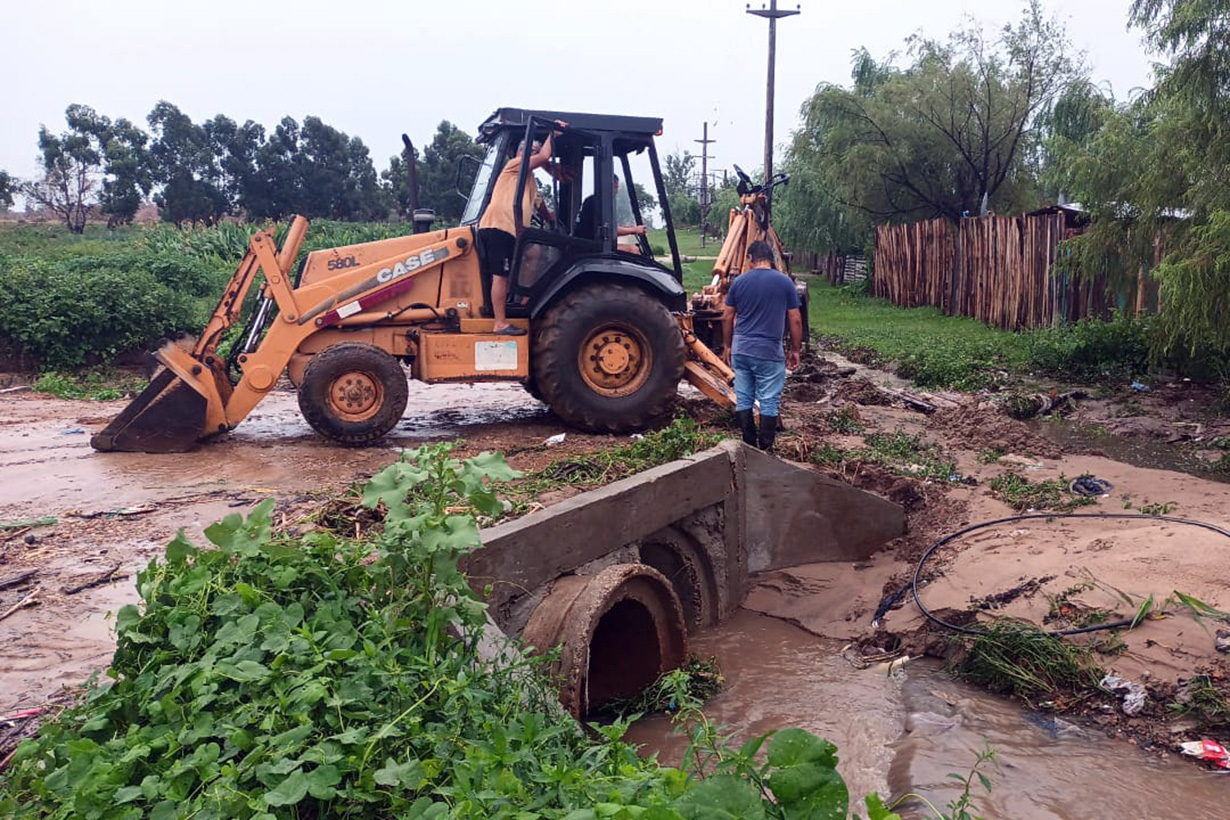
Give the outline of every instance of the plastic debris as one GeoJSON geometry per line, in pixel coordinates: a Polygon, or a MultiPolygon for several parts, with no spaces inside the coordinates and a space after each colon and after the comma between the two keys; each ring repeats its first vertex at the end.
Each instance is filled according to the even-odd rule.
{"type": "Polygon", "coordinates": [[[1183,754],[1205,761],[1210,762],[1224,769],[1230,770],[1230,752],[1220,744],[1209,740],[1183,742],[1179,745],[1183,754]]]}
{"type": "Polygon", "coordinates": [[[1100,682],[1101,687],[1123,697],[1121,708],[1123,713],[1129,716],[1136,716],[1143,708],[1147,697],[1147,693],[1144,686],[1137,682],[1131,681],[1109,672],[1100,682]]]}
{"type": "Polygon", "coordinates": [[[560,433],[547,438],[544,443],[547,446],[556,446],[564,443],[566,437],[566,433],[560,433]]]}
{"type": "Polygon", "coordinates": [[[1150,392],[1151,388],[1147,385],[1140,382],[1131,382],[1131,389],[1137,392],[1150,392]]]}
{"type": "Polygon", "coordinates": [[[1216,633],[1215,642],[1215,647],[1218,652],[1225,653],[1230,653],[1230,631],[1218,629],[1216,633]]]}
{"type": "Polygon", "coordinates": [[[644,435],[640,433],[634,433],[630,435],[630,439],[634,440],[639,441],[644,439],[644,435]]]}
{"type": "Polygon", "coordinates": [[[1106,481],[1090,475],[1085,475],[1077,478],[1071,482],[1069,488],[1072,493],[1079,496],[1090,498],[1106,495],[1113,489],[1113,485],[1106,481]]]}
{"type": "Polygon", "coordinates": [[[87,431],[81,428],[74,428],[61,431],[60,435],[74,435],[83,434],[87,431]]]}

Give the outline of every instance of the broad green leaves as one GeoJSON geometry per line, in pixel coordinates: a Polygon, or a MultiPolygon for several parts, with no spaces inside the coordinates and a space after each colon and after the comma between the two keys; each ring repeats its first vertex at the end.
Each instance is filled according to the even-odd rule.
{"type": "Polygon", "coordinates": [[[836,746],[798,728],[786,728],[775,734],[769,746],[768,761],[773,768],[769,777],[769,784],[787,819],[806,818],[810,820],[845,820],[848,808],[848,793],[845,783],[836,770],[837,761],[836,746]]]}

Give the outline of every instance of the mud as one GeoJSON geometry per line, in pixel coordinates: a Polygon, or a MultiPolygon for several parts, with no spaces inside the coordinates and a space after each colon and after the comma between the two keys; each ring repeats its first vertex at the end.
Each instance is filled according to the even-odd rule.
{"type": "Polygon", "coordinates": [[[947,438],[960,441],[965,449],[977,451],[996,451],[1002,454],[1014,454],[1047,458],[1058,458],[1064,450],[1059,445],[1036,432],[1024,423],[1011,418],[997,407],[971,402],[961,407],[938,411],[928,419],[927,426],[932,430],[939,431],[947,438]]]}
{"type": "MultiPolygon", "coordinates": [[[[935,661],[910,661],[901,673],[889,676],[886,663],[859,670],[841,658],[841,642],[819,639],[788,624],[744,612],[725,624],[693,638],[693,652],[701,657],[716,656],[727,685],[704,709],[711,721],[733,731],[733,744],[782,726],[799,726],[832,741],[839,749],[839,767],[855,802],[874,790],[895,797],[914,791],[941,807],[960,793],[949,773],[966,774],[977,754],[990,745],[999,760],[985,770],[994,788],[989,796],[976,786],[978,815],[989,820],[1066,820],[1070,818],[1223,817],[1230,794],[1230,780],[1168,757],[1110,739],[1101,727],[1086,722],[1035,714],[950,679],[935,661]]],[[[687,741],[673,732],[668,716],[654,715],[633,726],[628,739],[644,744],[643,753],[658,752],[662,761],[678,765],[687,741]]],[[[903,817],[922,817],[915,802],[900,809],[903,817]]]]}
{"type": "MultiPolygon", "coordinates": [[[[106,614],[133,600],[132,576],[182,527],[199,542],[204,525],[273,495],[282,525],[294,526],[298,516],[395,459],[402,447],[439,439],[461,439],[461,454],[501,449],[514,467],[530,470],[627,440],[570,431],[517,385],[427,386],[414,383],[408,416],[382,447],[357,450],[340,449],[316,438],[301,418],[292,392],[274,392],[239,429],[186,455],[94,454],[87,442],[125,403],[70,402],[24,393],[0,396],[0,522],[53,515],[58,522],[11,537],[0,531],[0,581],[24,570],[38,570],[30,584],[0,590],[0,613],[38,586],[40,605],[21,609],[0,623],[0,712],[38,704],[106,663],[114,644],[106,614]],[[62,591],[119,563],[129,578],[70,595],[62,591]],[[547,447],[546,438],[563,432],[564,444],[547,447]]],[[[782,412],[787,431],[779,440],[784,455],[805,462],[825,444],[849,450],[862,445],[860,433],[835,433],[827,414],[851,406],[870,432],[902,430],[939,444],[971,484],[924,481],[856,460],[825,469],[831,476],[898,501],[908,509],[909,534],[866,562],[797,567],[761,576],[745,605],[833,639],[913,651],[945,645],[946,637],[928,629],[905,589],[919,555],[935,540],[968,524],[1011,514],[986,488],[995,477],[1011,469],[1034,481],[1092,474],[1115,486],[1094,508],[1117,512],[1165,502],[1178,515],[1230,526],[1230,486],[1173,471],[1159,454],[1140,458],[1048,434],[1051,428],[1014,421],[970,397],[968,406],[927,416],[885,399],[877,385],[909,389],[901,379],[830,356],[789,392],[782,412]],[[982,453],[995,449],[1008,454],[997,463],[983,464],[982,453]]],[[[1083,605],[1131,615],[1105,588],[1162,601],[1176,589],[1223,609],[1230,608],[1230,583],[1224,571],[1228,545],[1144,517],[1128,523],[1037,521],[980,533],[946,551],[925,601],[955,618],[988,617],[977,602],[1002,600],[990,615],[1046,619],[1050,600],[1094,577],[1101,585],[1077,595],[1083,605]],[[1035,579],[1031,594],[1009,595],[1035,579]]],[[[831,644],[815,650],[771,635],[754,619],[741,619],[722,633],[734,647],[779,646],[785,667],[800,680],[778,683],[769,663],[732,698],[727,716],[758,732],[788,722],[806,726],[807,716],[831,701],[846,704],[846,723],[817,724],[844,748],[846,773],[865,790],[904,783],[939,785],[945,775],[971,761],[978,731],[1012,737],[1013,731],[960,712],[959,703],[916,708],[965,722],[961,753],[935,752],[947,762],[894,781],[904,752],[894,746],[909,707],[898,693],[867,685],[830,688],[833,679],[798,671],[833,655],[831,644]],[[892,729],[857,722],[886,703],[892,729]]],[[[1154,697],[1148,717],[1126,724],[1118,716],[1098,730],[1166,741],[1173,727],[1162,703],[1196,670],[1221,670],[1213,633],[1179,612],[1124,635],[1127,651],[1103,664],[1134,680],[1148,673],[1154,697]]],[[[1000,812],[999,817],[1085,816],[1064,790],[1077,788],[1068,768],[1083,766],[1092,771],[1136,750],[1121,744],[1053,768],[1034,750],[1025,755],[1040,806],[1054,806],[1052,814],[1000,812]]],[[[1196,403],[1154,396],[1141,402],[1157,402],[1171,425],[1204,424],[1183,447],[1204,447],[1221,422],[1198,421],[1196,403]]],[[[704,425],[731,432],[730,414],[682,389],[679,407],[704,425]]],[[[1017,726],[1016,708],[993,699],[979,702],[980,713],[1008,709],[1003,727],[1017,726]]],[[[1146,761],[1121,779],[1151,776],[1162,807],[1172,805],[1146,761]]],[[[1096,408],[1081,404],[1077,422],[1096,420],[1096,408]]],[[[567,487],[538,503],[553,503],[577,491],[567,487]]],[[[924,742],[916,754],[928,761],[933,750],[924,742]]],[[[1166,448],[1165,438],[1135,438],[1166,448]]],[[[1128,807],[1114,817],[1140,816],[1128,807]]]]}
{"type": "Polygon", "coordinates": [[[589,436],[569,430],[516,384],[429,386],[414,382],[407,417],[381,446],[367,449],[338,448],[316,437],[300,416],[293,392],[276,390],[232,433],[216,438],[186,456],[93,452],[88,443],[90,435],[105,426],[127,402],[66,401],[26,392],[0,396],[0,522],[53,517],[56,524],[0,533],[0,581],[31,569],[37,572],[28,584],[0,590],[0,613],[37,589],[37,605],[24,607],[0,623],[0,713],[44,702],[63,686],[75,685],[106,665],[114,646],[112,613],[136,599],[134,576],[183,526],[190,538],[203,543],[203,528],[230,513],[244,510],[271,496],[277,499],[277,523],[291,526],[308,510],[395,460],[403,447],[440,439],[459,440],[462,456],[493,448],[506,452],[512,465],[530,471],[566,455],[612,446],[612,436],[589,436]],[[119,564],[124,578],[70,595],[63,591],[119,564]],[[546,438],[566,431],[565,444],[548,448],[546,438]]]}

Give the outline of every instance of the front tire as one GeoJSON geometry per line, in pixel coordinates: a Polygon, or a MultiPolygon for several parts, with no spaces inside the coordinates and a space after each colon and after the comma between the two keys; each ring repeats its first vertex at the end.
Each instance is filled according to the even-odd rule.
{"type": "Polygon", "coordinates": [[[386,351],[368,344],[343,343],[333,345],[314,355],[306,368],[298,393],[299,406],[306,421],[317,433],[335,442],[348,446],[363,446],[382,439],[402,418],[408,401],[408,382],[400,363],[386,351]]]}
{"type": "Polygon", "coordinates": [[[667,411],[676,394],[684,370],[685,356],[683,339],[677,323],[665,305],[637,287],[611,283],[597,283],[572,291],[551,307],[537,325],[542,328],[535,341],[532,360],[534,383],[551,409],[567,423],[590,432],[623,433],[644,428],[667,411]]]}

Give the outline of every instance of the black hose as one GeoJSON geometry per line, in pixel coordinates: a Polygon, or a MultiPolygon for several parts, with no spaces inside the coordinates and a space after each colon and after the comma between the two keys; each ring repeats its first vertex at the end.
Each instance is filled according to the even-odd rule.
{"type": "MultiPolygon", "coordinates": [[[[944,537],[929,547],[919,560],[914,573],[911,586],[915,602],[921,612],[929,621],[948,630],[969,635],[986,635],[988,630],[971,628],[946,622],[935,615],[922,604],[919,591],[919,582],[924,566],[935,551],[942,546],[953,541],[970,532],[1010,522],[1034,519],[1074,518],[1129,519],[1144,521],[1163,521],[1200,527],[1230,538],[1230,531],[1206,522],[1164,515],[1144,515],[1136,513],[1034,513],[1011,516],[971,525],[944,537]]],[[[1074,635],[1132,626],[1132,619],[1128,619],[1085,627],[1053,631],[1046,633],[1057,637],[1074,635]]]]}

